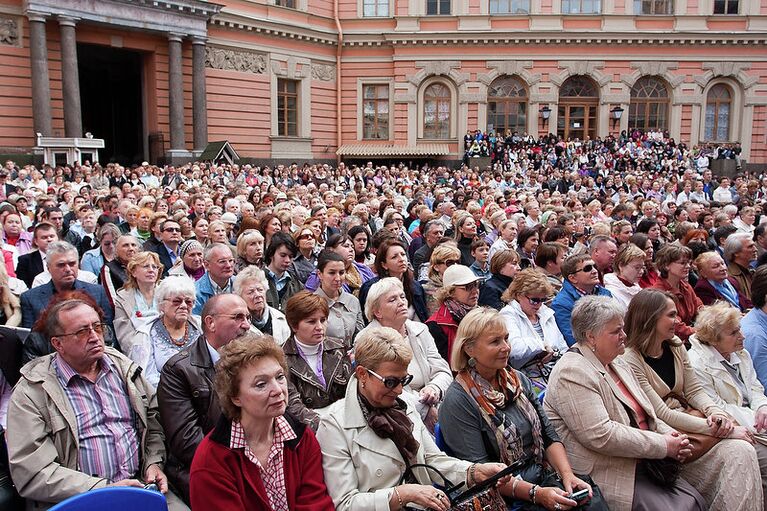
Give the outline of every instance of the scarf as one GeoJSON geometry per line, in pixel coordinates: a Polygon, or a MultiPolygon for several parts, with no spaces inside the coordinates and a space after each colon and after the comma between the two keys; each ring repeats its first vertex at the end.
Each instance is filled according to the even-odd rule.
{"type": "Polygon", "coordinates": [[[484,419],[494,431],[502,462],[508,465],[519,460],[525,459],[525,454],[523,448],[523,439],[520,435],[514,422],[508,419],[503,411],[510,399],[512,406],[516,406],[531,425],[533,440],[533,454],[535,462],[540,466],[543,462],[543,458],[545,451],[542,435],[542,425],[537,411],[522,390],[521,383],[514,370],[500,369],[497,374],[498,381],[501,391],[496,391],[491,384],[480,375],[475,369],[470,368],[460,372],[456,378],[463,388],[476,402],[484,419]]]}
{"type": "Polygon", "coordinates": [[[443,303],[453,317],[456,321],[456,323],[460,323],[460,322],[473,308],[466,305],[452,298],[447,298],[443,303]]]}
{"type": "Polygon", "coordinates": [[[352,263],[346,268],[345,280],[350,292],[356,296],[358,296],[360,288],[362,284],[362,278],[358,270],[354,264],[354,262],[350,262],[352,263]]]}
{"type": "Polygon", "coordinates": [[[403,459],[408,466],[416,463],[416,455],[420,445],[413,435],[413,423],[407,416],[405,402],[398,398],[394,406],[390,408],[374,408],[365,397],[358,391],[358,399],[363,415],[369,426],[378,437],[392,440],[403,459]]]}
{"type": "Polygon", "coordinates": [[[196,270],[192,270],[185,266],[184,264],[184,271],[196,281],[198,280],[204,275],[205,271],[205,267],[203,266],[196,270]]]}
{"type": "Polygon", "coordinates": [[[738,298],[738,294],[736,290],[728,280],[725,280],[721,283],[708,279],[708,281],[716,291],[720,293],[729,303],[740,309],[740,304],[738,298]]]}

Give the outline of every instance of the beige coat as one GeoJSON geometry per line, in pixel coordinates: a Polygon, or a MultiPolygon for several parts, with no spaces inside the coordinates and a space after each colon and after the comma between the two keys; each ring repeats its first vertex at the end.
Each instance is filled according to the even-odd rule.
{"type": "Polygon", "coordinates": [[[685,347],[681,345],[672,348],[674,359],[676,379],[674,386],[671,390],[651,367],[647,365],[640,353],[632,348],[628,348],[622,357],[631,367],[644,392],[649,398],[658,417],[669,426],[682,431],[692,433],[709,434],[710,430],[705,419],[692,416],[683,412],[681,404],[674,398],[664,399],[671,391],[687,400],[690,405],[703,413],[706,417],[717,414],[724,415],[724,411],[712,401],[705,391],[697,377],[690,363],[685,347]]]}
{"type": "MultiPolygon", "coordinates": [[[[345,398],[334,403],[322,419],[317,434],[317,439],[322,449],[324,477],[330,495],[338,511],[390,511],[389,501],[393,493],[393,487],[397,485],[405,470],[405,464],[394,443],[390,440],[381,438],[375,434],[364,419],[357,395],[357,379],[353,376],[348,385],[345,398]]],[[[411,400],[406,397],[408,418],[414,423],[413,435],[420,445],[416,459],[416,463],[426,463],[440,470],[452,483],[457,484],[466,480],[466,473],[471,463],[450,457],[441,452],[424,425],[411,400]]],[[[420,483],[430,485],[433,479],[422,469],[415,469],[414,473],[420,483]]]]}
{"type": "Polygon", "coordinates": [[[611,511],[630,511],[633,499],[636,463],[638,459],[661,459],[667,455],[666,442],[662,435],[670,429],[655,416],[651,403],[641,388],[631,369],[624,361],[617,359],[609,364],[648,416],[649,430],[643,430],[630,426],[629,403],[604,366],[589,349],[577,345],[582,353],[567,352],[555,366],[550,376],[544,404],[545,410],[566,448],[569,460],[574,472],[580,474],[589,474],[600,487],[611,511]]]}
{"type": "Polygon", "coordinates": [[[761,406],[767,406],[767,398],[764,393],[764,388],[757,378],[751,357],[745,349],[731,355],[739,360],[739,369],[745,385],[750,391],[748,396],[750,403],[749,407],[744,407],[744,398],[739,387],[734,382],[731,375],[721,362],[721,355],[711,346],[702,344],[693,334],[690,339],[692,347],[688,354],[692,366],[703,388],[712,400],[741,425],[747,427],[761,443],[767,445],[767,435],[757,435],[753,426],[755,421],[755,413],[761,406]]]}

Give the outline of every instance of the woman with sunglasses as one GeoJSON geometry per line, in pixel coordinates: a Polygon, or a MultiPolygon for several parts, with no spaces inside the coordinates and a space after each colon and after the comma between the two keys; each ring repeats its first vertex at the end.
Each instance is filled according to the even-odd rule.
{"type": "Polygon", "coordinates": [[[369,328],[358,336],[355,346],[356,367],[343,399],[332,405],[322,420],[317,435],[323,456],[323,468],[328,491],[338,511],[399,510],[413,505],[437,511],[447,511],[451,505],[445,493],[431,484],[444,484],[435,473],[422,468],[408,469],[413,464],[428,464],[440,471],[453,484],[466,483],[470,486],[483,481],[506,467],[499,463],[472,463],[449,457],[437,447],[413,405],[399,397],[413,378],[408,371],[413,352],[401,335],[391,328],[369,328]]]}
{"type": "Polygon", "coordinates": [[[466,266],[457,264],[449,267],[443,275],[443,287],[438,291],[437,298],[440,307],[426,322],[430,332],[435,341],[438,350],[443,359],[448,360],[449,355],[459,324],[469,311],[478,305],[479,291],[482,279],[478,277],[466,266]]]}
{"type": "Polygon", "coordinates": [[[524,373],[531,381],[533,390],[537,395],[546,390],[548,383],[548,377],[555,364],[568,347],[556,323],[553,310],[544,303],[555,293],[545,274],[533,269],[527,269],[519,272],[503,296],[504,301],[508,303],[500,312],[505,321],[509,336],[508,340],[511,347],[510,362],[512,367],[524,373]]]}
{"type": "Polygon", "coordinates": [[[508,465],[517,462],[523,462],[518,478],[499,489],[512,508],[534,511],[571,509],[580,503],[568,498],[568,494],[587,489],[588,497],[582,502],[588,510],[607,510],[606,506],[588,477],[575,475],[570,465],[565,448],[543,409],[528,378],[523,374],[507,366],[511,348],[508,343],[508,334],[504,319],[499,312],[488,308],[481,308],[471,311],[460,325],[451,353],[451,369],[457,373],[456,379],[448,389],[439,414],[441,433],[447,446],[457,457],[475,462],[498,461],[508,465]]]}
{"type": "Polygon", "coordinates": [[[304,285],[309,277],[315,270],[317,266],[317,242],[313,231],[310,227],[305,225],[296,231],[294,235],[294,240],[298,249],[296,256],[293,260],[293,272],[297,277],[299,282],[304,285]]]}
{"type": "Polygon", "coordinates": [[[430,259],[428,273],[428,280],[423,285],[427,309],[429,314],[434,314],[439,306],[436,299],[436,294],[443,286],[443,276],[448,267],[455,265],[460,263],[461,253],[459,249],[452,243],[442,243],[434,248],[430,259]]]}
{"type": "Polygon", "coordinates": [[[202,332],[198,317],[192,315],[196,294],[194,282],[188,277],[171,275],[162,281],[155,292],[155,298],[159,311],[159,317],[155,316],[153,320],[142,325],[131,335],[132,342],[129,351],[123,346],[129,357],[144,369],[143,373],[148,382],[156,388],[159,382],[160,372],[167,361],[178,352],[188,347],[198,339],[202,332]]]}
{"type": "Polygon", "coordinates": [[[328,315],[330,311],[327,301],[321,296],[305,291],[300,291],[288,300],[285,312],[285,317],[292,333],[283,346],[289,369],[288,376],[288,388],[289,392],[288,411],[292,416],[316,431],[322,416],[330,405],[343,397],[352,372],[351,363],[347,353],[349,346],[344,340],[327,336],[328,315]]]}

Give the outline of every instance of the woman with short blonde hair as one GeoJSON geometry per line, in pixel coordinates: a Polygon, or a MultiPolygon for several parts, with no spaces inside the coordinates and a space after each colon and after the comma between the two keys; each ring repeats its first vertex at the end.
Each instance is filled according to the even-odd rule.
{"type": "Polygon", "coordinates": [[[439,306],[436,296],[437,292],[443,287],[442,277],[446,269],[450,266],[460,263],[461,257],[461,252],[453,242],[447,242],[438,245],[434,248],[429,262],[428,277],[428,281],[422,285],[425,293],[426,303],[429,314],[433,314],[439,306]]]}
{"type": "Polygon", "coordinates": [[[644,273],[645,269],[645,261],[646,255],[644,251],[632,243],[624,243],[619,249],[613,263],[614,273],[608,273],[604,275],[604,281],[605,287],[624,307],[628,307],[631,298],[641,291],[639,281],[644,273]]]}

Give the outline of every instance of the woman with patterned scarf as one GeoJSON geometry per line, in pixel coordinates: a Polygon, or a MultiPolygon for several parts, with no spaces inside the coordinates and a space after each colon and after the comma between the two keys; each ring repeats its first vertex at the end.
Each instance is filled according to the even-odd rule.
{"type": "Polygon", "coordinates": [[[510,349],[505,321],[498,311],[488,308],[480,308],[469,312],[460,324],[451,352],[451,367],[458,375],[447,391],[439,415],[441,432],[449,452],[459,458],[474,462],[500,461],[508,465],[523,459],[524,464],[517,478],[500,489],[512,510],[564,510],[579,505],[568,496],[581,490],[588,490],[589,496],[579,502],[586,504],[581,508],[592,511],[608,509],[599,491],[588,476],[577,476],[573,473],[564,447],[534,393],[530,380],[523,374],[508,366],[510,349]]]}

